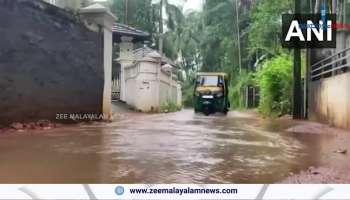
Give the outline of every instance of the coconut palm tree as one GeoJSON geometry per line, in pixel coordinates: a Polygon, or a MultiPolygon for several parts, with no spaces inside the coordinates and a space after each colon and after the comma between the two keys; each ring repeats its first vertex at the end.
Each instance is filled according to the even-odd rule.
{"type": "Polygon", "coordinates": [[[174,52],[178,50],[178,40],[181,34],[181,28],[183,24],[184,20],[184,16],[182,10],[182,6],[185,1],[180,2],[180,5],[176,5],[172,4],[167,0],[160,0],[158,4],[159,4],[158,9],[159,7],[159,19],[158,46],[159,52],[163,52],[166,47],[169,51],[169,47],[173,53],[169,56],[172,57],[176,56],[174,52]],[[164,20],[165,22],[166,27],[169,31],[168,33],[164,33],[164,20]],[[169,44],[170,40],[168,39],[174,39],[174,43],[173,44],[169,44]],[[165,41],[163,40],[167,40],[167,42],[168,46],[164,47],[164,43],[165,41]],[[167,16],[163,16],[163,13],[167,14],[165,15],[167,16]]]}

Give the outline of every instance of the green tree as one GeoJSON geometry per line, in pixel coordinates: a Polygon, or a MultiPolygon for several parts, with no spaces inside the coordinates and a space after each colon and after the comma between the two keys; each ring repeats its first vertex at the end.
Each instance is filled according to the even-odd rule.
{"type": "Polygon", "coordinates": [[[115,14],[118,19],[118,22],[127,24],[128,25],[135,27],[148,32],[151,34],[155,32],[156,30],[156,24],[154,18],[158,17],[157,16],[155,12],[156,7],[152,4],[152,0],[112,0],[112,2],[111,11],[115,14]]]}
{"type": "Polygon", "coordinates": [[[260,98],[259,111],[264,114],[269,116],[274,115],[280,116],[284,114],[289,114],[291,110],[292,82],[292,60],[290,55],[286,54],[281,54],[281,55],[266,61],[261,66],[257,73],[256,79],[257,83],[260,87],[260,98]]]}
{"type": "Polygon", "coordinates": [[[255,54],[258,52],[261,54],[275,55],[281,52],[281,44],[280,40],[281,34],[281,28],[282,24],[281,17],[283,13],[287,13],[292,11],[293,1],[285,0],[260,0],[252,10],[250,16],[250,25],[246,29],[247,32],[249,32],[249,54],[255,54]]]}
{"type": "MultiPolygon", "coordinates": [[[[172,58],[176,58],[178,49],[173,47],[177,47],[176,41],[174,41],[174,37],[180,34],[181,30],[181,25],[184,21],[184,17],[182,13],[181,7],[172,4],[167,0],[158,1],[146,0],[112,0],[111,11],[118,17],[118,22],[127,24],[131,26],[148,32],[151,36],[151,43],[155,49],[158,49],[159,36],[160,28],[160,7],[161,1],[163,4],[163,8],[166,14],[163,20],[167,31],[164,37],[165,42],[164,47],[164,54],[172,58]]],[[[179,40],[179,36],[175,39],[179,40]]]]}

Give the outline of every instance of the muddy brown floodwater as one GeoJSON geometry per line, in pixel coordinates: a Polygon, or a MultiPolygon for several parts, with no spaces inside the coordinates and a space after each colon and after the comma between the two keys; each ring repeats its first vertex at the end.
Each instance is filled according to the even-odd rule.
{"type": "Polygon", "coordinates": [[[289,175],[306,169],[310,166],[317,166],[326,160],[322,155],[324,151],[329,151],[332,146],[333,136],[325,135],[309,135],[283,132],[291,124],[282,124],[276,121],[259,119],[253,115],[242,114],[234,112],[226,116],[209,116],[195,115],[192,110],[183,110],[177,113],[165,114],[131,114],[107,124],[100,123],[67,127],[35,132],[16,134],[6,134],[0,136],[0,183],[7,183],[271,183],[280,181],[289,175]]]}

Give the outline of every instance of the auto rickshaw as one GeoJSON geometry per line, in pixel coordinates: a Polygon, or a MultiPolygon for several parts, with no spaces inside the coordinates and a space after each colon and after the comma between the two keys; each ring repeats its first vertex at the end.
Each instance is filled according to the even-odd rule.
{"type": "Polygon", "coordinates": [[[228,97],[228,77],[226,73],[216,73],[210,72],[212,73],[200,72],[202,73],[197,73],[196,78],[194,93],[194,110],[197,114],[197,112],[201,112],[208,115],[212,113],[220,112],[226,114],[228,112],[230,105],[228,97]]]}

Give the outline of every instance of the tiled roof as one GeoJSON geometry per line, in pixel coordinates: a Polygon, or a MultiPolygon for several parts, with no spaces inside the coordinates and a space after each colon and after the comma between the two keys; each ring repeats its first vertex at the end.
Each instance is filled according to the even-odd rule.
{"type": "Polygon", "coordinates": [[[113,26],[112,30],[113,32],[113,36],[117,39],[115,40],[120,40],[120,37],[123,36],[128,36],[135,37],[133,38],[140,41],[144,40],[148,40],[150,36],[150,34],[146,32],[132,27],[124,24],[116,23],[113,26]]]}

